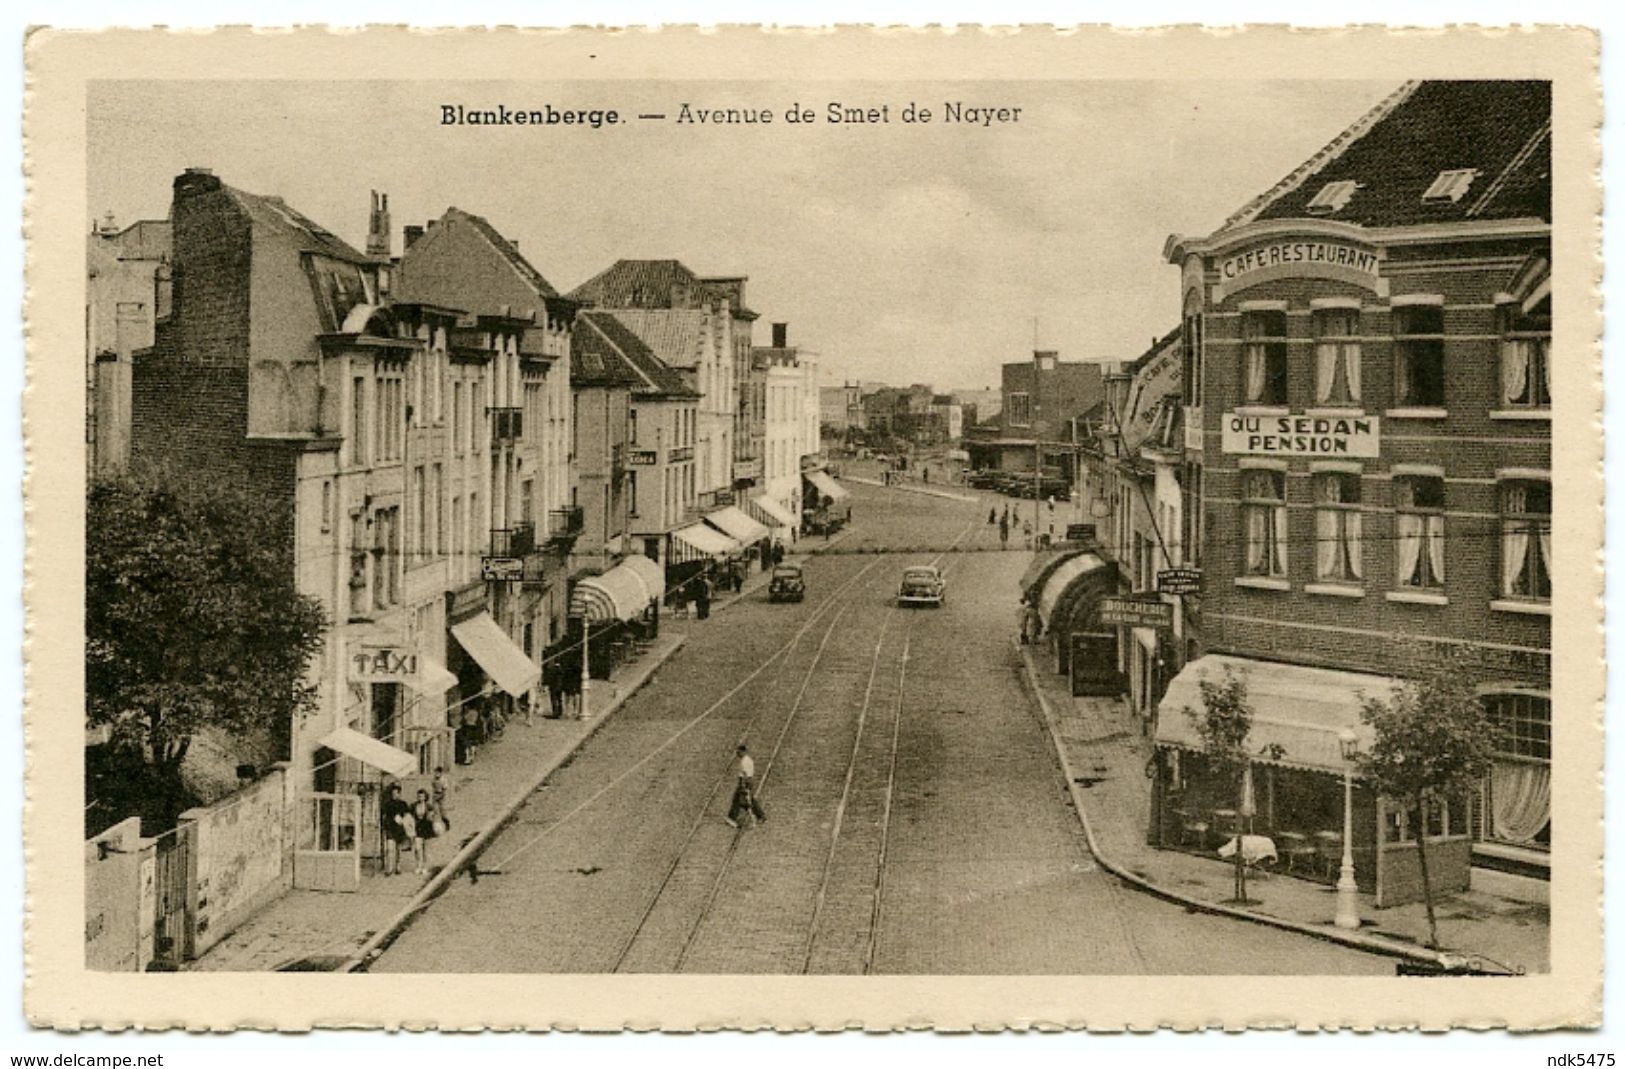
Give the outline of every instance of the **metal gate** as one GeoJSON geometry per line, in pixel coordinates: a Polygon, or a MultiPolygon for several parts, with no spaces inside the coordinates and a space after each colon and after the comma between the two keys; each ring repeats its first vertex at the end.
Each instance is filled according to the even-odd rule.
{"type": "Polygon", "coordinates": [[[157,971],[173,971],[191,957],[192,927],[192,907],[190,891],[192,884],[192,853],[189,827],[181,826],[160,837],[155,844],[155,911],[151,969],[157,971]]]}

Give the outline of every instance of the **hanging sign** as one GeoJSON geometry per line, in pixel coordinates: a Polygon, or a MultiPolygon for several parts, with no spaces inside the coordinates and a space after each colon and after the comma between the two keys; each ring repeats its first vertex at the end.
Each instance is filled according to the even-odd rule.
{"type": "Polygon", "coordinates": [[[1202,586],[1202,573],[1200,569],[1190,568],[1175,568],[1158,571],[1157,576],[1157,588],[1162,593],[1179,595],[1200,594],[1202,586]]]}
{"type": "Polygon", "coordinates": [[[349,681],[356,683],[405,683],[416,679],[419,669],[419,657],[416,652],[403,647],[382,646],[359,649],[348,657],[349,665],[349,681]]]}

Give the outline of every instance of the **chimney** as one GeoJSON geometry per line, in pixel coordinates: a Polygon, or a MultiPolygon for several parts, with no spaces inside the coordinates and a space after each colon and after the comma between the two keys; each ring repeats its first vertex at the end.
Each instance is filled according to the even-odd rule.
{"type": "Polygon", "coordinates": [[[389,257],[391,249],[391,228],[386,194],[371,191],[371,207],[366,251],[369,256],[389,257]]]}
{"type": "Polygon", "coordinates": [[[771,323],[772,345],[773,348],[788,348],[787,333],[787,323],[771,323]]]}
{"type": "Polygon", "coordinates": [[[409,225],[404,228],[403,235],[403,252],[408,249],[419,239],[424,235],[426,229],[422,226],[414,225],[409,225]]]}
{"type": "Polygon", "coordinates": [[[210,169],[206,168],[189,167],[173,181],[173,188],[176,196],[190,196],[219,190],[223,185],[210,169]]]}

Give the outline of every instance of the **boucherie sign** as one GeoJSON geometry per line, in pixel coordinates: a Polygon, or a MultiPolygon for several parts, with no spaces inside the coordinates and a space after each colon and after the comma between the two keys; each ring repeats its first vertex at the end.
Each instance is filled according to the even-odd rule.
{"type": "Polygon", "coordinates": [[[1374,458],[1379,454],[1379,422],[1377,417],[1302,416],[1298,415],[1268,416],[1225,414],[1222,427],[1222,448],[1224,453],[1245,455],[1374,458]]]}

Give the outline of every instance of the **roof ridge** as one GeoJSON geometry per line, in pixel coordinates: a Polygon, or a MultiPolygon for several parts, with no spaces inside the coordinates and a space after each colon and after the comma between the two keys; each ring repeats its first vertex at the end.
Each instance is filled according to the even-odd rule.
{"type": "Polygon", "coordinates": [[[471,222],[484,239],[518,271],[525,281],[538,290],[538,297],[561,296],[559,292],[507,237],[486,218],[451,204],[445,213],[449,216],[455,213],[471,222]]]}
{"type": "Polygon", "coordinates": [[[1374,106],[1331,141],[1269,189],[1249,201],[1225,220],[1217,230],[1227,230],[1253,221],[1274,202],[1297,188],[1337,158],[1412,95],[1423,84],[1422,80],[1410,80],[1374,106]]]}
{"type": "Polygon", "coordinates": [[[1482,195],[1466,212],[1467,217],[1475,217],[1483,212],[1517,172],[1528,162],[1538,148],[1542,140],[1550,136],[1552,129],[1552,121],[1550,117],[1531,134],[1525,143],[1487,187],[1482,195]]]}

